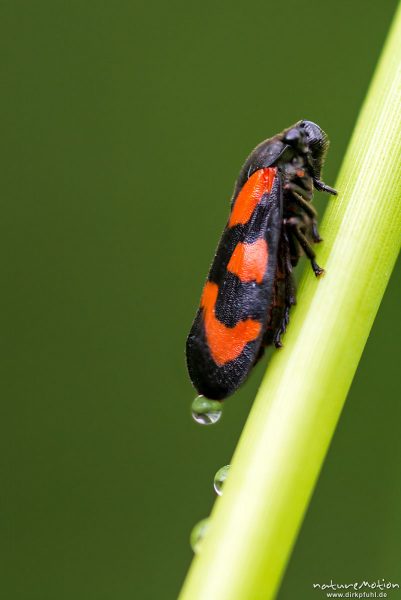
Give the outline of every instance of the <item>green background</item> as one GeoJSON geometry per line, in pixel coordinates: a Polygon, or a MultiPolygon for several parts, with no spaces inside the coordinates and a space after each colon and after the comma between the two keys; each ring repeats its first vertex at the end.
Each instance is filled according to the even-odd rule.
{"type": "MultiPolygon", "coordinates": [[[[227,402],[223,421],[214,428],[199,428],[190,420],[189,405],[195,395],[185,369],[184,346],[206,273],[228,212],[230,194],[241,163],[255,144],[304,117],[316,121],[328,132],[331,142],[324,180],[333,183],[397,3],[393,0],[282,2],[183,2],[16,0],[1,6],[1,219],[1,385],[2,389],[0,522],[1,526],[0,597],[9,600],[57,600],[175,599],[192,557],[187,538],[194,523],[208,514],[214,499],[211,482],[215,471],[230,460],[267,361],[259,365],[243,389],[227,402]]],[[[279,595],[280,600],[319,598],[324,594],[312,590],[312,583],[384,578],[401,584],[400,550],[401,529],[400,504],[401,413],[399,387],[400,320],[399,316],[400,265],[384,298],[279,595]]],[[[315,200],[321,214],[327,200],[320,196],[315,200]]]]}

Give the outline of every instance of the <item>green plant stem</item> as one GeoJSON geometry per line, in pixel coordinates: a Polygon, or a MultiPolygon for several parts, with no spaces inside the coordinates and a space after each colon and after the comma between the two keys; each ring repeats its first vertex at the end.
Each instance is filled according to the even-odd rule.
{"type": "Polygon", "coordinates": [[[364,347],[399,251],[401,226],[401,10],[399,10],[362,110],[337,182],[338,198],[330,201],[322,228],[324,242],[319,249],[318,262],[325,266],[327,274],[317,281],[309,269],[302,280],[296,309],[293,314],[283,350],[274,354],[237,447],[223,495],[215,504],[211,524],[200,554],[194,559],[179,600],[268,600],[275,596],[364,347]]]}

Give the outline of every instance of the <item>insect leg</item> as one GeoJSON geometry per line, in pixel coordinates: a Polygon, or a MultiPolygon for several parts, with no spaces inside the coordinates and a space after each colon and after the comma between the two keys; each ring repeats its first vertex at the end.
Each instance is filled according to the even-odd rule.
{"type": "Polygon", "coordinates": [[[313,206],[311,204],[295,191],[292,191],[292,194],[293,198],[298,206],[299,206],[312,218],[316,218],[317,214],[317,212],[313,206]]]}
{"type": "Polygon", "coordinates": [[[290,218],[285,221],[286,225],[290,226],[292,234],[295,236],[306,255],[310,260],[312,268],[314,272],[317,277],[324,273],[324,269],[318,266],[315,260],[315,253],[305,236],[301,231],[299,227],[299,219],[295,218],[290,218]]]}
{"type": "Polygon", "coordinates": [[[276,348],[279,348],[283,346],[281,339],[282,336],[285,332],[289,322],[289,315],[291,307],[296,304],[295,293],[295,284],[291,272],[286,273],[285,286],[285,303],[282,321],[278,329],[276,330],[273,341],[276,348]]]}
{"type": "Polygon", "coordinates": [[[298,206],[302,208],[307,215],[312,219],[312,238],[315,243],[318,243],[322,241],[322,239],[319,234],[317,227],[317,213],[313,206],[295,191],[292,191],[292,196],[298,206]]]}
{"type": "Polygon", "coordinates": [[[319,191],[326,192],[332,195],[337,195],[338,193],[335,189],[327,185],[322,181],[317,179],[313,179],[315,188],[319,191]]]}
{"type": "Polygon", "coordinates": [[[284,303],[282,320],[274,335],[273,342],[277,348],[282,347],[281,337],[285,332],[289,322],[289,315],[291,307],[296,304],[296,292],[295,283],[292,274],[291,254],[289,240],[286,232],[284,230],[283,234],[285,242],[285,254],[283,257],[283,262],[282,266],[285,274],[284,287],[284,303]]]}
{"type": "Polygon", "coordinates": [[[314,219],[312,223],[311,234],[312,232],[312,238],[314,242],[315,243],[319,243],[323,241],[323,240],[320,236],[317,226],[317,221],[314,219]]]}
{"type": "Polygon", "coordinates": [[[311,200],[313,195],[313,191],[311,190],[307,190],[300,186],[291,182],[292,183],[289,183],[285,184],[284,189],[289,191],[294,194],[295,193],[296,193],[301,196],[304,200],[309,201],[311,200]]]}

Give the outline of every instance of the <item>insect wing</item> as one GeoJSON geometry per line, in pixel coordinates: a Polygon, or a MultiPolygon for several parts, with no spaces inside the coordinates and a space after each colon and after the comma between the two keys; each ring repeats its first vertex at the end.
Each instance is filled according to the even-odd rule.
{"type": "Polygon", "coordinates": [[[230,217],[219,244],[201,299],[200,305],[187,341],[187,364],[191,379],[198,392],[209,398],[222,399],[234,392],[247,376],[257,358],[265,330],[271,302],[277,261],[277,252],[282,220],[282,181],[276,168],[270,167],[257,170],[246,182],[234,199],[230,217]]]}

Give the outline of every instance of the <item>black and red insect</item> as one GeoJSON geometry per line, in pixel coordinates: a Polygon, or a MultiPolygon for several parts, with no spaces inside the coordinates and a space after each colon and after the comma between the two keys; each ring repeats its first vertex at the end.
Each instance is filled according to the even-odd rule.
{"type": "Polygon", "coordinates": [[[295,288],[292,271],[303,253],[308,257],[316,277],[325,272],[317,265],[311,243],[321,242],[317,227],[317,214],[311,203],[314,189],[336,195],[335,190],[321,181],[321,172],[328,146],[327,136],[321,128],[311,121],[302,120],[279,134],[259,144],[248,157],[241,170],[234,189],[229,218],[221,239],[202,294],[200,305],[187,340],[187,364],[190,377],[198,393],[208,398],[221,400],[233,393],[245,380],[253,366],[263,354],[265,347],[270,345],[281,346],[281,337],[288,325],[290,307],[295,304],[295,288]]]}

